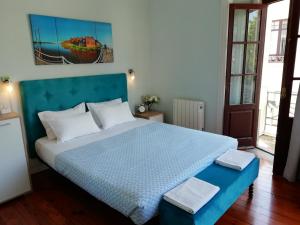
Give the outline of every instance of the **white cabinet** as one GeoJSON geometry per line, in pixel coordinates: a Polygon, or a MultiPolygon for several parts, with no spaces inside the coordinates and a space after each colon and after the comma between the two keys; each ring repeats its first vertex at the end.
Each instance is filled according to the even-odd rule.
{"type": "Polygon", "coordinates": [[[19,117],[15,114],[10,114],[6,115],[1,115],[0,118],[0,203],[1,203],[28,192],[31,191],[31,185],[29,175],[27,161],[24,146],[20,121],[19,117]]]}

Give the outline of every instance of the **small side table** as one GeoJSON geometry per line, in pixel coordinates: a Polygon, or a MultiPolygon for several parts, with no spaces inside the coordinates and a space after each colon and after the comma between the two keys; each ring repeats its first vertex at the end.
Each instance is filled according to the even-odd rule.
{"type": "Polygon", "coordinates": [[[164,121],[164,114],[162,112],[152,111],[146,111],[148,112],[138,113],[140,112],[135,113],[135,117],[141,118],[145,119],[159,122],[163,123],[164,121]]]}

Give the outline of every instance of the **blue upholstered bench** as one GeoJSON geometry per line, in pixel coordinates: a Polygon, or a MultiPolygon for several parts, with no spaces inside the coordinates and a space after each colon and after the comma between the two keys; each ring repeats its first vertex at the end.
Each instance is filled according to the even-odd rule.
{"type": "Polygon", "coordinates": [[[242,171],[238,171],[214,164],[211,165],[195,176],[198,178],[220,187],[220,191],[202,208],[194,215],[191,214],[163,200],[161,201],[159,209],[160,219],[160,225],[212,225],[229,209],[238,198],[249,188],[249,197],[252,198],[253,188],[253,183],[258,176],[259,166],[259,159],[255,159],[242,171]]]}

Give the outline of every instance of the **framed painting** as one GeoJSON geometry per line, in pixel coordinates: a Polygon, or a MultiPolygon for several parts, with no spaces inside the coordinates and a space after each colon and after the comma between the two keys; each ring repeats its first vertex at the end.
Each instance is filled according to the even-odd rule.
{"type": "Polygon", "coordinates": [[[112,63],[114,59],[112,37],[112,26],[110,23],[79,20],[30,14],[29,17],[32,35],[32,42],[35,60],[36,65],[74,64],[83,64],[112,63]]]}

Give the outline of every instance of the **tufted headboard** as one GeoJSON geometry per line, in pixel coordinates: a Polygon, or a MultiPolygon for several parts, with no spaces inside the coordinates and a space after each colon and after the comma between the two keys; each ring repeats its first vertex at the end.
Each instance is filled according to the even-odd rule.
{"type": "Polygon", "coordinates": [[[103,75],[87,76],[66,78],[50,79],[41,80],[21,81],[20,84],[20,90],[22,102],[24,120],[25,124],[27,139],[29,155],[32,159],[36,156],[35,147],[35,141],[40,138],[46,135],[43,127],[38,117],[38,112],[49,110],[54,111],[67,109],[73,107],[82,102],[100,102],[120,98],[124,101],[127,101],[127,85],[126,74],[113,74],[109,75],[103,75]]]}

